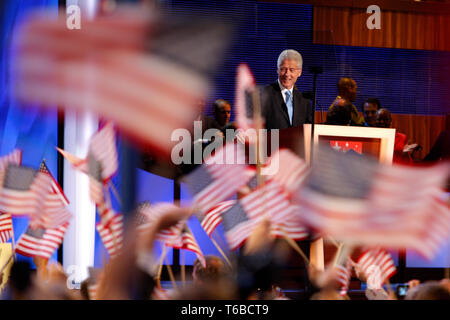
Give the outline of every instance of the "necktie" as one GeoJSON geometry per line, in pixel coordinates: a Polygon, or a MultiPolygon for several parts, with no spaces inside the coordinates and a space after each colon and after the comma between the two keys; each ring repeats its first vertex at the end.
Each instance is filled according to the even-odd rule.
{"type": "Polygon", "coordinates": [[[291,96],[290,91],[286,91],[286,104],[289,117],[290,123],[292,125],[293,107],[292,100],[291,96]]]}

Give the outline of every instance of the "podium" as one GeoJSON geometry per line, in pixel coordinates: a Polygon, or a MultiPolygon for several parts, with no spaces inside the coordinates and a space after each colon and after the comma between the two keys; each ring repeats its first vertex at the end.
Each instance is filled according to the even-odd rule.
{"type": "MultiPolygon", "coordinates": [[[[353,146],[355,152],[371,155],[377,158],[380,163],[392,165],[395,139],[395,129],[389,128],[355,127],[349,126],[323,125],[319,124],[314,126],[314,137],[311,136],[311,124],[305,124],[303,127],[303,140],[305,160],[310,165],[318,154],[319,148],[314,148],[320,143],[328,143],[333,147],[344,149],[353,146]],[[312,151],[311,146],[314,146],[312,151]]],[[[318,270],[324,270],[325,262],[325,245],[326,239],[320,238],[311,243],[310,250],[310,261],[318,270]]]]}

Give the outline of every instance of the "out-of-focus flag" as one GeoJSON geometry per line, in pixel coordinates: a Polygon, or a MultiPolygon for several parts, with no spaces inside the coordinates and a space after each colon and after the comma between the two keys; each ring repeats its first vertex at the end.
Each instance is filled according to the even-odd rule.
{"type": "Polygon", "coordinates": [[[1,215],[0,216],[0,243],[2,243],[6,242],[12,237],[13,227],[12,218],[11,214],[3,214],[1,215]]]}
{"type": "Polygon", "coordinates": [[[175,129],[188,127],[199,113],[197,101],[207,95],[209,87],[204,75],[215,68],[226,50],[230,36],[230,27],[211,16],[201,18],[189,16],[185,18],[145,12],[139,5],[131,8],[119,8],[113,13],[84,21],[81,30],[67,30],[65,17],[56,21],[40,16],[32,16],[25,20],[14,39],[15,57],[14,70],[17,81],[13,86],[14,94],[25,102],[38,102],[48,106],[55,105],[71,109],[92,111],[114,122],[130,136],[151,146],[153,151],[159,151],[164,155],[169,155],[174,142],[170,138],[175,129]]]}
{"type": "Polygon", "coordinates": [[[265,175],[266,179],[272,179],[278,182],[287,192],[292,193],[297,190],[306,178],[309,172],[309,167],[304,160],[300,158],[291,151],[287,149],[281,149],[272,155],[262,169],[262,174],[265,175]]]}
{"type": "Polygon", "coordinates": [[[118,159],[115,141],[115,132],[113,124],[111,122],[107,122],[100,130],[91,137],[89,145],[89,150],[86,159],[79,158],[59,148],[56,149],[72,164],[74,168],[89,175],[89,182],[90,197],[96,204],[100,205],[104,203],[104,187],[108,182],[116,173],[118,169],[118,159]]]}
{"type": "Polygon", "coordinates": [[[313,229],[321,232],[338,240],[359,245],[380,246],[389,249],[409,248],[415,250],[430,260],[450,235],[450,205],[441,199],[442,187],[450,169],[449,163],[444,163],[431,167],[417,168],[381,165],[374,160],[348,153],[344,154],[334,151],[329,148],[321,148],[315,161],[310,177],[295,196],[300,208],[300,219],[313,229]]]}
{"type": "Polygon", "coordinates": [[[231,200],[227,201],[224,201],[211,208],[205,215],[203,219],[201,221],[201,225],[210,238],[212,234],[217,227],[222,221],[221,214],[231,208],[236,202],[236,200],[231,200]]]}
{"type": "Polygon", "coordinates": [[[269,180],[263,185],[258,187],[250,193],[243,197],[239,200],[249,219],[260,221],[267,217],[272,223],[276,224],[284,222],[287,218],[292,217],[294,208],[294,207],[289,200],[289,196],[277,182],[273,180],[269,180]]]}
{"type": "Polygon", "coordinates": [[[273,179],[268,181],[240,199],[235,204],[231,204],[230,208],[221,213],[223,224],[226,231],[226,237],[231,249],[233,250],[242,245],[255,228],[267,218],[270,223],[270,229],[271,235],[278,237],[288,237],[298,240],[305,239],[308,235],[307,230],[295,214],[298,207],[291,203],[289,199],[289,194],[273,179]]]}
{"type": "Polygon", "coordinates": [[[47,174],[51,179],[51,192],[47,196],[45,200],[42,214],[39,217],[39,222],[37,222],[41,227],[46,228],[55,228],[67,222],[71,218],[71,214],[68,208],[69,202],[61,188],[48,169],[48,168],[43,160],[38,171],[47,174]]]}
{"type": "Polygon", "coordinates": [[[293,205],[289,199],[289,194],[280,185],[275,179],[266,181],[267,182],[239,200],[249,219],[253,220],[259,224],[263,219],[267,217],[271,223],[270,229],[272,236],[279,237],[288,237],[297,240],[301,240],[307,238],[308,232],[304,225],[295,214],[295,210],[299,210],[297,206],[293,205]]]}
{"type": "Polygon", "coordinates": [[[379,277],[379,285],[382,286],[382,284],[396,273],[396,269],[395,264],[390,254],[385,250],[381,248],[372,248],[364,251],[360,256],[357,261],[358,266],[361,271],[367,280],[372,272],[376,272],[379,277]]]}
{"type": "Polygon", "coordinates": [[[122,246],[123,236],[123,214],[117,213],[108,218],[101,219],[101,221],[96,224],[96,228],[109,255],[112,258],[119,254],[120,250],[122,246]]]}
{"type": "MultiPolygon", "coordinates": [[[[4,156],[0,157],[0,181],[4,181],[6,171],[8,164],[12,164],[19,165],[22,163],[22,150],[16,149],[10,153],[4,156]]],[[[0,242],[6,242],[11,237],[12,231],[12,219],[11,215],[6,213],[0,212],[0,242]]]]}
{"type": "MultiPolygon", "coordinates": [[[[139,232],[144,232],[156,222],[160,217],[176,210],[178,207],[173,204],[169,203],[158,203],[152,206],[148,202],[144,202],[138,206],[138,226],[137,228],[139,232]]],[[[157,233],[155,239],[164,242],[176,242],[183,230],[186,221],[187,220],[183,219],[176,224],[166,229],[162,230],[157,233]]]]}
{"type": "Polygon", "coordinates": [[[52,180],[50,176],[46,174],[29,167],[20,166],[13,164],[8,164],[4,173],[3,179],[0,182],[0,212],[19,216],[28,215],[31,219],[32,224],[37,222],[43,210],[45,200],[51,191],[51,184],[52,180]]]}
{"type": "Polygon", "coordinates": [[[165,242],[166,245],[177,249],[183,249],[188,250],[194,252],[201,263],[206,268],[206,262],[203,254],[199,246],[192,233],[185,223],[181,232],[178,236],[174,238],[169,241],[165,242]]]}
{"type": "Polygon", "coordinates": [[[309,232],[308,230],[300,220],[295,217],[288,217],[283,221],[279,222],[276,224],[271,224],[271,234],[276,237],[281,238],[287,237],[297,241],[302,240],[308,238],[309,232]]]}
{"type": "Polygon", "coordinates": [[[198,209],[200,215],[202,216],[215,205],[236,193],[239,188],[247,183],[250,177],[245,174],[246,167],[245,162],[245,155],[240,146],[232,143],[228,143],[222,148],[218,150],[204,161],[205,163],[183,178],[183,180],[194,195],[193,206],[198,209]]]}
{"type": "Polygon", "coordinates": [[[238,67],[237,71],[236,84],[236,93],[235,91],[236,98],[235,102],[236,112],[236,121],[238,128],[245,130],[253,128],[253,119],[248,115],[247,108],[247,94],[255,89],[256,85],[253,75],[250,69],[247,64],[241,63],[238,67]]]}
{"type": "Polygon", "coordinates": [[[114,176],[118,169],[118,159],[115,141],[115,134],[113,124],[109,122],[95,134],[91,138],[89,146],[88,161],[88,172],[90,179],[90,195],[92,200],[97,204],[102,203],[104,199],[103,186],[114,176]]]}
{"type": "Polygon", "coordinates": [[[234,250],[242,245],[245,241],[250,235],[257,225],[256,220],[250,220],[247,216],[243,207],[241,203],[237,202],[228,210],[222,214],[222,221],[225,231],[226,238],[229,246],[231,250],[234,250]]]}
{"type": "Polygon", "coordinates": [[[67,222],[56,228],[48,229],[38,228],[34,229],[29,226],[25,233],[21,235],[16,245],[15,251],[19,254],[26,256],[33,257],[40,257],[45,259],[49,259],[55,251],[61,244],[63,240],[66,231],[69,225],[69,222],[67,222]]]}

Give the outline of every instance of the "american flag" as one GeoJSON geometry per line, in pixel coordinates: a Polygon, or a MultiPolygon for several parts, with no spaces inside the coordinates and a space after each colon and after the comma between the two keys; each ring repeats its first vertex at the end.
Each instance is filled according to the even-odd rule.
{"type": "Polygon", "coordinates": [[[42,228],[38,228],[34,229],[29,226],[25,233],[21,235],[16,245],[15,251],[19,254],[26,256],[33,257],[39,257],[43,258],[48,259],[52,256],[55,251],[61,244],[63,240],[66,231],[69,225],[69,222],[67,222],[62,225],[56,228],[46,229],[42,228]]]}
{"type": "Polygon", "coordinates": [[[4,173],[3,179],[0,183],[0,212],[20,216],[26,215],[30,216],[33,223],[38,221],[43,209],[45,200],[51,191],[52,178],[48,175],[31,168],[12,164],[8,164],[4,173]]]}
{"type": "Polygon", "coordinates": [[[229,246],[231,250],[234,250],[242,245],[252,232],[257,225],[254,220],[250,220],[247,216],[243,207],[239,201],[228,210],[222,214],[222,223],[225,230],[226,238],[229,246]]]}
{"type": "Polygon", "coordinates": [[[6,242],[12,237],[13,227],[12,218],[11,214],[3,214],[1,215],[0,216],[0,243],[2,243],[6,242]]]}
{"type": "Polygon", "coordinates": [[[119,254],[120,250],[122,246],[123,236],[123,214],[118,213],[108,219],[103,219],[96,224],[96,228],[109,255],[112,258],[119,254]]]}
{"type": "MultiPolygon", "coordinates": [[[[173,204],[169,203],[157,203],[152,206],[147,202],[143,202],[138,207],[138,231],[142,232],[148,229],[159,218],[164,215],[177,209],[178,207],[173,204]]],[[[156,236],[156,240],[164,242],[176,242],[183,230],[186,221],[185,219],[180,221],[175,225],[163,230],[159,231],[156,236]]]]}
{"type": "Polygon", "coordinates": [[[380,273],[380,285],[382,285],[385,281],[391,277],[396,273],[396,269],[395,264],[391,256],[385,249],[379,248],[374,248],[366,249],[360,256],[357,261],[357,263],[361,271],[365,276],[366,279],[368,279],[370,274],[375,267],[380,273]]]}
{"type": "Polygon", "coordinates": [[[293,216],[293,211],[295,207],[292,205],[289,199],[289,195],[285,192],[278,182],[271,180],[258,187],[250,193],[240,199],[241,204],[250,219],[260,221],[266,217],[270,217],[270,221],[275,224],[284,222],[288,218],[293,216]]]}
{"type": "Polygon", "coordinates": [[[43,211],[39,218],[39,225],[45,228],[54,228],[59,226],[63,224],[68,221],[71,217],[71,213],[68,209],[69,202],[57,181],[54,178],[43,160],[40,166],[39,171],[51,177],[51,192],[47,196],[45,200],[43,211]]]}
{"type": "Polygon", "coordinates": [[[89,175],[89,190],[91,199],[97,204],[100,205],[104,203],[104,191],[108,182],[116,173],[118,169],[118,159],[115,141],[115,133],[113,124],[111,122],[107,122],[100,130],[91,137],[89,145],[89,151],[86,159],[79,158],[59,148],[56,149],[72,164],[74,168],[89,175]]]}
{"type": "Polygon", "coordinates": [[[121,129],[165,155],[169,155],[174,143],[170,138],[175,129],[188,127],[197,116],[197,101],[208,93],[209,87],[204,75],[214,69],[220,61],[229,40],[230,27],[216,19],[166,16],[149,13],[138,6],[130,9],[119,8],[112,13],[84,21],[82,29],[74,31],[66,29],[66,19],[51,20],[42,16],[29,17],[18,31],[13,45],[17,53],[13,66],[18,81],[12,85],[17,97],[27,102],[38,102],[48,106],[59,106],[76,110],[88,110],[115,122],[121,129]]]}
{"type": "Polygon", "coordinates": [[[206,268],[206,262],[203,254],[195,238],[190,230],[186,224],[185,224],[180,234],[175,238],[170,241],[165,242],[166,245],[177,249],[183,249],[188,250],[194,252],[201,263],[206,268]]]}
{"type": "Polygon", "coordinates": [[[245,174],[246,167],[245,162],[245,156],[240,146],[232,143],[228,143],[222,148],[216,151],[215,154],[205,159],[205,163],[183,178],[183,180],[194,195],[194,201],[193,206],[199,210],[200,215],[204,215],[207,211],[220,202],[230,197],[237,192],[239,188],[247,183],[250,177],[245,174]]]}
{"type": "Polygon", "coordinates": [[[228,210],[222,213],[222,218],[226,233],[227,240],[232,250],[240,246],[248,237],[257,225],[267,218],[271,223],[271,235],[278,237],[289,237],[296,240],[305,239],[308,234],[307,230],[294,213],[298,206],[293,205],[289,199],[289,194],[274,180],[270,180],[243,197],[228,210]]]}
{"type": "Polygon", "coordinates": [[[211,208],[205,215],[203,219],[201,221],[201,225],[210,238],[212,234],[217,227],[222,221],[221,214],[231,208],[236,202],[236,200],[231,200],[227,201],[224,201],[211,208]]]}
{"type": "Polygon", "coordinates": [[[271,156],[267,164],[262,168],[262,174],[273,180],[277,181],[280,185],[284,187],[287,192],[292,193],[297,190],[306,178],[309,172],[309,167],[304,160],[300,158],[291,151],[287,149],[281,149],[271,156]]]}
{"type": "Polygon", "coordinates": [[[340,241],[369,246],[379,246],[389,249],[407,248],[415,250],[430,260],[450,235],[450,205],[441,199],[442,190],[450,165],[446,163],[430,167],[418,168],[382,165],[371,159],[352,154],[342,154],[323,147],[316,158],[311,174],[303,188],[295,196],[300,208],[299,218],[308,226],[340,241]]]}

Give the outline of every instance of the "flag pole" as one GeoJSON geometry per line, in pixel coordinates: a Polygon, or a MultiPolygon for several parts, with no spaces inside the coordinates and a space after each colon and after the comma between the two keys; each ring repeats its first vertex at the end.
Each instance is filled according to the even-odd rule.
{"type": "Polygon", "coordinates": [[[296,252],[300,254],[300,255],[303,259],[307,265],[311,264],[309,260],[303,251],[295,241],[290,237],[288,235],[284,228],[281,226],[279,226],[281,230],[283,233],[285,239],[288,243],[296,252]]]}
{"type": "MultiPolygon", "coordinates": [[[[112,227],[112,223],[109,223],[108,227],[107,227],[111,233],[113,240],[113,245],[116,253],[118,254],[119,250],[118,246],[118,242],[114,231],[112,227]]],[[[107,202],[108,208],[112,208],[111,198],[110,195],[107,185],[103,184],[103,191],[106,196],[106,200],[107,202]]],[[[114,217],[110,218],[113,219],[114,219],[114,217]]]]}
{"type": "Polygon", "coordinates": [[[120,196],[117,190],[111,180],[109,180],[108,183],[108,185],[111,189],[117,201],[119,202],[120,206],[122,206],[122,201],[120,196]]]}
{"type": "MultiPolygon", "coordinates": [[[[14,228],[13,223],[12,222],[12,237],[11,236],[12,240],[12,249],[14,261],[17,261],[17,258],[15,248],[15,239],[14,228]]],[[[12,215],[11,217],[11,223],[12,221],[13,222],[12,219],[12,215]]]]}
{"type": "MultiPolygon", "coordinates": [[[[213,238],[213,234],[212,234],[211,234],[210,238],[212,242],[216,248],[225,260],[230,267],[232,267],[232,265],[230,261],[226,255],[223,251],[222,249],[218,244],[213,238]]],[[[216,231],[212,232],[214,233],[216,231]]]]}
{"type": "Polygon", "coordinates": [[[183,289],[186,285],[186,281],[185,276],[186,276],[185,269],[185,256],[184,249],[180,249],[181,259],[181,277],[183,289]]]}
{"type": "Polygon", "coordinates": [[[163,260],[165,259],[166,253],[166,246],[164,242],[163,244],[162,253],[160,258],[159,261],[159,266],[157,275],[156,279],[157,283],[157,287],[158,285],[161,289],[161,276],[163,265],[163,260]]]}
{"type": "Polygon", "coordinates": [[[178,289],[178,287],[176,283],[174,275],[172,271],[172,269],[167,258],[167,254],[165,257],[166,265],[169,275],[171,281],[173,286],[173,288],[178,289]]]}

